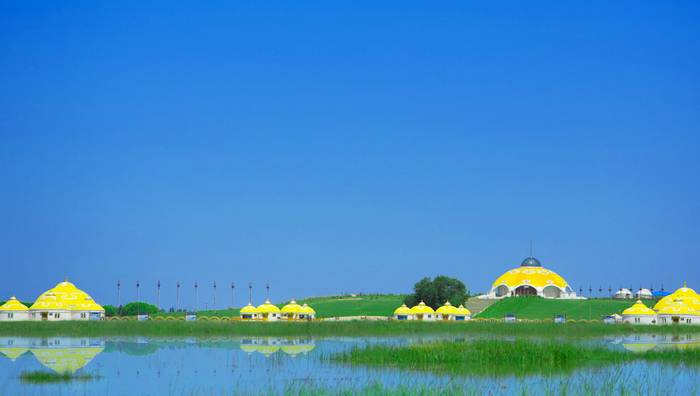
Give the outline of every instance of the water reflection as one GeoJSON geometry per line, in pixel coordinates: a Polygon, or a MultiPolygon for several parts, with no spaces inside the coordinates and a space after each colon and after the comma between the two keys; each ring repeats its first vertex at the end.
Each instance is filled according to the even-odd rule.
{"type": "Polygon", "coordinates": [[[700,347],[700,335],[692,334],[636,334],[627,336],[620,336],[608,339],[611,344],[620,346],[629,351],[637,353],[641,353],[656,349],[691,349],[700,347]]]}
{"type": "Polygon", "coordinates": [[[85,366],[104,350],[104,341],[98,339],[59,337],[38,339],[34,338],[0,337],[0,352],[14,362],[28,351],[44,366],[60,374],[73,373],[85,366]]]}
{"type": "Polygon", "coordinates": [[[256,352],[260,353],[266,357],[268,357],[277,352],[281,351],[287,355],[294,357],[301,354],[306,354],[310,352],[315,348],[315,342],[311,339],[297,339],[275,338],[271,338],[252,338],[242,339],[240,343],[240,349],[249,354],[256,352]]]}

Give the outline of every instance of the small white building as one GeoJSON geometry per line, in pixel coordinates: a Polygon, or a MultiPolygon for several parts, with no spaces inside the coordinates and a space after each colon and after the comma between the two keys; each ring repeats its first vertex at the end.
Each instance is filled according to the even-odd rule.
{"type": "Polygon", "coordinates": [[[394,319],[399,320],[412,320],[414,319],[412,310],[405,305],[407,304],[402,304],[401,306],[397,308],[394,312],[394,319]]]}
{"type": "Polygon", "coordinates": [[[313,320],[315,319],[316,311],[311,307],[308,304],[304,303],[301,307],[299,311],[299,315],[298,315],[300,320],[313,320]]]}
{"type": "Polygon", "coordinates": [[[652,299],[653,297],[652,293],[650,290],[645,288],[640,288],[635,294],[637,299],[652,299]]]}
{"type": "Polygon", "coordinates": [[[446,301],[444,305],[440,307],[436,310],[436,319],[445,321],[452,320],[456,320],[457,308],[451,305],[450,301],[446,301]]]}
{"type": "Polygon", "coordinates": [[[638,325],[652,325],[657,323],[657,317],[656,312],[651,309],[641,302],[641,300],[637,300],[636,303],[622,312],[622,323],[628,323],[638,325]]]}
{"type": "Polygon", "coordinates": [[[419,304],[411,308],[412,313],[415,320],[430,321],[434,321],[436,318],[435,311],[431,307],[426,305],[422,300],[419,304]]]}
{"type": "Polygon", "coordinates": [[[28,307],[23,304],[13,296],[0,307],[0,321],[25,321],[30,319],[30,312],[28,307]]]}
{"type": "Polygon", "coordinates": [[[633,294],[629,289],[625,288],[620,289],[614,293],[613,298],[616,299],[631,299],[633,298],[633,294]]]}

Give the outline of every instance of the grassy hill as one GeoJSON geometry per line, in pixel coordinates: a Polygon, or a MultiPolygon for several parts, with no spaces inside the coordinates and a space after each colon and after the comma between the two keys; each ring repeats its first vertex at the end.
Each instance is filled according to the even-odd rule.
{"type": "Polygon", "coordinates": [[[300,304],[306,303],[315,309],[319,318],[342,316],[388,316],[392,315],[394,310],[402,304],[405,297],[404,295],[359,295],[355,297],[347,296],[321,297],[304,299],[297,301],[300,304]]]}
{"type": "Polygon", "coordinates": [[[583,319],[600,319],[604,316],[620,312],[632,305],[634,301],[628,300],[599,299],[577,300],[561,300],[545,299],[538,297],[515,297],[502,299],[475,316],[481,318],[502,318],[507,314],[515,314],[518,319],[552,319],[555,315],[564,314],[566,318],[578,320],[583,319]]]}
{"type": "MultiPolygon", "coordinates": [[[[297,303],[302,304],[306,303],[312,307],[316,312],[318,318],[323,318],[343,316],[387,316],[392,315],[393,311],[403,303],[404,295],[359,295],[354,297],[350,296],[338,296],[316,297],[298,300],[297,303]]],[[[239,311],[238,307],[233,309],[213,310],[201,310],[197,312],[199,316],[220,316],[218,317],[239,316],[239,311]]],[[[183,316],[185,313],[170,313],[162,312],[152,316],[183,316]]],[[[286,302],[277,304],[281,309],[286,302]]]]}

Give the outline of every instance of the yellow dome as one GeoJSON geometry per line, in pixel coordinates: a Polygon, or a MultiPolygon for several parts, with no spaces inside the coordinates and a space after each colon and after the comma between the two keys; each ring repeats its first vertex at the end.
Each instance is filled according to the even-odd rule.
{"type": "Polygon", "coordinates": [[[457,314],[457,308],[451,305],[450,301],[446,301],[446,302],[443,306],[439,307],[436,311],[436,313],[445,315],[456,314],[457,314]]]}
{"type": "Polygon", "coordinates": [[[73,373],[86,365],[97,355],[103,351],[103,347],[90,347],[86,348],[58,348],[36,349],[29,349],[42,364],[60,374],[69,373],[73,373]]]}
{"type": "Polygon", "coordinates": [[[285,305],[281,310],[282,313],[299,313],[301,309],[301,305],[297,304],[295,300],[291,300],[289,304],[285,305]]]}
{"type": "Polygon", "coordinates": [[[461,305],[456,309],[457,311],[457,315],[471,316],[471,312],[466,308],[462,305],[461,305]]]}
{"type": "Polygon", "coordinates": [[[240,314],[254,314],[258,313],[258,312],[257,308],[249,303],[249,304],[245,306],[240,309],[240,314]]]}
{"type": "Polygon", "coordinates": [[[17,297],[13,296],[11,298],[2,305],[0,307],[0,311],[27,311],[30,309],[15,298],[17,297]]]}
{"type": "Polygon", "coordinates": [[[316,313],[314,309],[309,306],[306,303],[300,308],[299,313],[302,314],[311,315],[315,315],[316,313]]]}
{"type": "Polygon", "coordinates": [[[104,308],[98,304],[86,293],[78,288],[72,283],[66,281],[60,283],[53,288],[41,294],[30,308],[32,310],[61,310],[84,311],[100,311],[104,312],[104,308]]]}
{"type": "Polygon", "coordinates": [[[426,305],[422,300],[419,304],[411,308],[411,312],[414,314],[430,314],[434,313],[434,311],[431,307],[426,305]]]}
{"type": "Polygon", "coordinates": [[[682,302],[678,302],[673,304],[669,304],[660,309],[658,312],[659,315],[691,315],[700,316],[700,312],[697,309],[690,305],[682,302]]]}
{"type": "Polygon", "coordinates": [[[515,288],[522,285],[528,285],[537,288],[543,288],[549,285],[553,285],[563,289],[567,288],[569,285],[560,275],[548,269],[542,267],[528,266],[523,266],[509,270],[502,275],[493,283],[492,288],[495,288],[501,285],[505,285],[510,288],[515,288]]]}
{"type": "Polygon", "coordinates": [[[649,308],[639,300],[637,300],[636,303],[622,312],[622,315],[639,316],[651,316],[656,315],[656,312],[649,308]]]}
{"type": "Polygon", "coordinates": [[[257,307],[258,312],[262,314],[276,313],[280,313],[281,312],[279,308],[271,303],[269,300],[266,300],[265,303],[257,307]]]}
{"type": "Polygon", "coordinates": [[[403,305],[399,307],[394,311],[394,315],[410,315],[412,314],[412,310],[405,305],[407,304],[401,304],[403,305]]]}
{"type": "Polygon", "coordinates": [[[692,306],[695,310],[700,310],[700,296],[693,289],[689,288],[685,285],[681,288],[680,288],[671,294],[662,298],[658,301],[654,307],[654,310],[660,311],[661,310],[668,306],[672,306],[679,303],[686,304],[692,306]]]}

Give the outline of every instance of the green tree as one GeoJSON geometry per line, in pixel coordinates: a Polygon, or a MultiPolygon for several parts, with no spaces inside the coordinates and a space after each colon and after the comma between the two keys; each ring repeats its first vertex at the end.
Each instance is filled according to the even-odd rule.
{"type": "Polygon", "coordinates": [[[105,316],[109,317],[118,315],[117,314],[118,308],[111,305],[104,305],[103,307],[105,310],[105,316]]]}
{"type": "Polygon", "coordinates": [[[122,307],[121,311],[121,315],[130,316],[140,314],[154,314],[159,312],[159,309],[154,305],[143,302],[131,302],[122,307]]]}
{"type": "Polygon", "coordinates": [[[442,275],[438,275],[433,279],[426,277],[422,279],[414,285],[414,293],[406,297],[404,302],[410,307],[415,305],[422,301],[427,305],[435,309],[443,305],[446,301],[450,301],[453,305],[457,306],[464,303],[468,296],[465,284],[458,279],[442,275]]]}

